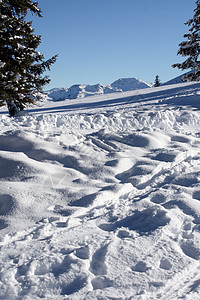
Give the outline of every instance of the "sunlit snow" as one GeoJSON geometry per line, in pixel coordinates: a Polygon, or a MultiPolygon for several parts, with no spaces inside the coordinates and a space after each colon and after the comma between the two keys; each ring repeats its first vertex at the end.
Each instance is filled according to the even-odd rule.
{"type": "Polygon", "coordinates": [[[161,299],[165,300],[180,299],[200,299],[200,111],[200,83],[181,83],[174,85],[88,97],[86,98],[53,102],[44,97],[38,106],[33,106],[21,113],[15,118],[9,118],[6,108],[0,108],[0,258],[1,262],[0,277],[0,300],[31,300],[42,299],[46,300],[83,299],[87,300],[102,299],[138,300],[161,299]]]}

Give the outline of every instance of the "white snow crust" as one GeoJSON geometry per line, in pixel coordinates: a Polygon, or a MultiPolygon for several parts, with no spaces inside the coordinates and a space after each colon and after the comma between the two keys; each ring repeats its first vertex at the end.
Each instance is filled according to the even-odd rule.
{"type": "Polygon", "coordinates": [[[43,99],[39,106],[31,107],[14,118],[9,118],[5,107],[0,109],[0,257],[1,262],[0,275],[0,300],[59,300],[70,299],[75,300],[114,299],[118,300],[181,299],[200,299],[200,110],[200,83],[182,83],[180,84],[95,96],[63,102],[54,102],[43,99]]]}

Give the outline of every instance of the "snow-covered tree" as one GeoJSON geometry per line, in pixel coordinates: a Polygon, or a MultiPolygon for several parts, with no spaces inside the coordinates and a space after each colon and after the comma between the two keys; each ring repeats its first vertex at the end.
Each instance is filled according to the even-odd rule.
{"type": "Polygon", "coordinates": [[[51,66],[55,61],[57,56],[56,55],[45,61],[43,54],[36,50],[41,42],[41,35],[35,35],[32,27],[32,22],[27,22],[26,18],[28,11],[40,17],[42,16],[41,11],[38,7],[38,2],[34,2],[31,0],[0,0],[0,105],[7,105],[10,115],[14,116],[19,110],[23,110],[26,105],[30,103],[34,103],[37,98],[37,91],[41,91],[43,86],[51,80],[46,76],[42,76],[43,72],[51,66]]]}
{"type": "Polygon", "coordinates": [[[161,82],[158,75],[156,75],[154,83],[154,86],[157,87],[161,85],[161,82]]]}
{"type": "Polygon", "coordinates": [[[200,49],[200,0],[199,0],[194,3],[196,3],[196,7],[194,10],[194,14],[193,18],[184,23],[190,27],[189,32],[190,33],[184,34],[184,38],[188,39],[179,44],[180,47],[177,53],[177,55],[181,55],[184,57],[188,56],[188,58],[182,63],[177,63],[172,65],[172,67],[176,67],[182,70],[189,69],[193,70],[183,76],[183,81],[192,81],[196,80],[199,81],[200,79],[200,63],[199,59],[200,49]]]}

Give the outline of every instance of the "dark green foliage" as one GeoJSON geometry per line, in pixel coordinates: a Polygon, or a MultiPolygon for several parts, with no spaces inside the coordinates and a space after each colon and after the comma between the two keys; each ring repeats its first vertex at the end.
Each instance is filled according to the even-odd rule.
{"type": "Polygon", "coordinates": [[[192,81],[196,80],[199,81],[200,79],[200,62],[199,60],[200,48],[200,0],[199,0],[194,3],[196,3],[196,7],[194,11],[194,14],[193,19],[188,20],[185,24],[191,27],[188,34],[184,34],[184,38],[188,39],[179,44],[180,47],[177,53],[177,55],[181,55],[184,57],[188,56],[188,58],[182,63],[173,64],[172,67],[176,67],[182,70],[189,69],[190,69],[194,72],[188,72],[190,73],[184,75],[183,78],[184,81],[192,81]]]}
{"type": "Polygon", "coordinates": [[[43,72],[51,66],[56,60],[57,55],[45,61],[43,55],[35,49],[41,44],[41,35],[34,35],[34,30],[31,26],[33,22],[27,22],[25,18],[29,10],[40,17],[41,17],[41,11],[38,7],[38,3],[31,0],[2,0],[0,3],[0,105],[7,104],[10,115],[15,115],[19,110],[23,110],[27,104],[32,103],[36,100],[36,92],[41,90],[44,85],[51,80],[46,76],[42,77],[43,72]]]}
{"type": "Polygon", "coordinates": [[[161,85],[161,82],[158,75],[157,74],[154,82],[154,86],[157,87],[161,85]]]}

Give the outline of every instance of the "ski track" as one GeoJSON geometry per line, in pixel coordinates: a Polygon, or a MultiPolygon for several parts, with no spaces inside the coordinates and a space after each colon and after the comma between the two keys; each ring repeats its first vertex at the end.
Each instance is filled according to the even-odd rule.
{"type": "Polygon", "coordinates": [[[178,299],[196,299],[200,298],[200,171],[200,122],[198,106],[200,85],[182,84],[173,86],[134,92],[127,92],[122,95],[111,95],[81,100],[81,106],[76,101],[66,105],[57,102],[54,108],[45,101],[39,108],[33,108],[11,120],[2,108],[0,112],[1,124],[0,129],[0,256],[1,263],[0,274],[0,300],[67,299],[108,299],[137,300],[161,299],[165,300],[178,299]]]}

